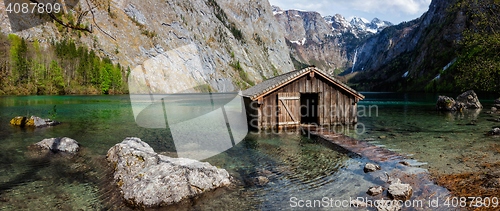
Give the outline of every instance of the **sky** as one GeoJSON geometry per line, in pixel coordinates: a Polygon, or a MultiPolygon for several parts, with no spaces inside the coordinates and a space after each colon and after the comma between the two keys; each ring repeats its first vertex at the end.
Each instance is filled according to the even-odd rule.
{"type": "Polygon", "coordinates": [[[431,0],[269,0],[270,4],[278,6],[285,10],[292,9],[318,12],[323,16],[340,14],[349,19],[355,16],[371,20],[376,17],[382,20],[389,21],[395,24],[415,19],[419,17],[428,10],[431,0]]]}

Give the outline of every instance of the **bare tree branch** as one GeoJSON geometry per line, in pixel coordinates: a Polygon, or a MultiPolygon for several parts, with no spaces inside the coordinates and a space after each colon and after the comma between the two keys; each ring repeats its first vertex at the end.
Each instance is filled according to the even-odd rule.
{"type": "Polygon", "coordinates": [[[92,9],[91,6],[88,0],[86,0],[87,4],[90,9],[90,13],[91,11],[93,21],[96,26],[101,32],[105,34],[111,38],[116,41],[116,39],[108,33],[101,29],[99,25],[96,23],[95,19],[95,15],[93,11],[93,7],[92,9]]]}
{"type": "MultiPolygon", "coordinates": [[[[76,24],[66,23],[62,20],[58,18],[52,13],[47,13],[50,17],[52,19],[63,26],[67,28],[70,28],[76,30],[84,31],[88,32],[93,33],[91,26],[87,27],[81,27],[80,25],[83,18],[83,17],[87,15],[89,11],[91,12],[93,21],[96,26],[100,31],[116,41],[116,39],[108,33],[101,29],[97,23],[95,19],[95,15],[93,11],[92,12],[93,9],[88,1],[89,0],[86,0],[88,6],[90,10],[82,12],[78,17],[77,22],[76,24]]],[[[28,0],[33,3],[40,4],[37,0],[28,0]]]]}
{"type": "MultiPolygon", "coordinates": [[[[77,25],[69,24],[71,23],[66,23],[58,18],[52,13],[47,13],[51,18],[57,22],[65,27],[73,29],[82,31],[86,31],[92,33],[92,30],[88,28],[81,27],[77,25]]],[[[36,0],[30,0],[30,2],[38,4],[41,4],[36,0]]]]}

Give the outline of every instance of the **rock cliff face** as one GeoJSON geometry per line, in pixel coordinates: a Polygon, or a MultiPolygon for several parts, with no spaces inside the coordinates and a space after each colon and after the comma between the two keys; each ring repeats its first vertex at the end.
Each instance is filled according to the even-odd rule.
{"type": "MultiPolygon", "coordinates": [[[[494,15],[495,7],[486,1],[477,2],[473,4],[465,0],[433,0],[429,6],[429,10],[417,19],[402,23],[394,26],[378,19],[369,22],[361,18],[356,18],[348,21],[340,15],[322,17],[316,12],[285,11],[273,6],[275,17],[285,30],[285,36],[291,49],[291,56],[296,66],[303,63],[315,65],[333,74],[344,74],[349,81],[350,85],[359,90],[384,91],[457,91],[453,89],[455,74],[454,64],[460,64],[461,41],[464,33],[467,29],[475,30],[473,21],[477,18],[478,13],[487,18],[494,15]]],[[[497,27],[494,17],[489,27],[497,27]]]]}
{"type": "Polygon", "coordinates": [[[275,16],[277,21],[285,30],[285,37],[291,49],[291,54],[296,61],[296,70],[303,64],[311,64],[331,73],[334,70],[345,66],[348,61],[347,55],[344,48],[341,44],[341,40],[333,34],[332,28],[318,12],[305,12],[293,10],[283,11],[278,10],[278,12],[275,11],[275,16]]]}
{"type": "Polygon", "coordinates": [[[428,11],[419,18],[411,21],[402,23],[396,26],[388,27],[378,34],[370,38],[365,42],[357,47],[358,55],[357,62],[353,70],[357,74],[351,82],[359,89],[364,90],[385,91],[389,90],[394,91],[422,90],[433,81],[440,79],[440,74],[452,65],[456,60],[456,54],[457,44],[460,40],[463,32],[466,26],[466,18],[463,12],[451,10],[451,7],[458,1],[433,0],[428,11]]]}
{"type": "Polygon", "coordinates": [[[270,77],[309,65],[314,65],[332,74],[345,74],[351,85],[358,90],[387,91],[432,90],[434,81],[448,81],[453,79],[453,74],[442,74],[457,61],[456,54],[462,34],[471,18],[463,11],[453,6],[467,7],[467,1],[458,5],[459,0],[433,0],[427,12],[417,19],[394,26],[377,18],[369,22],[358,17],[348,21],[340,15],[322,17],[318,12],[284,11],[277,7],[271,7],[266,0],[244,1],[216,0],[152,0],[147,2],[126,0],[63,0],[66,4],[63,20],[77,19],[84,11],[91,11],[95,18],[87,12],[82,18],[82,25],[92,26],[93,33],[65,29],[52,21],[39,21],[21,16],[12,16],[5,11],[8,0],[0,0],[0,31],[5,34],[15,33],[29,41],[37,40],[46,47],[51,40],[73,39],[120,64],[138,72],[150,69],[172,70],[184,58],[190,58],[190,64],[178,68],[169,75],[182,75],[182,77],[164,77],[165,84],[180,90],[195,83],[198,91],[234,91],[248,87],[270,77]],[[40,24],[25,30],[15,30],[34,23],[40,24]],[[168,57],[174,54],[176,59],[168,57]]]}
{"type": "MultiPolygon", "coordinates": [[[[38,40],[47,46],[50,40],[59,40],[70,37],[80,43],[86,45],[100,54],[108,56],[114,61],[133,69],[144,64],[146,60],[154,58],[166,52],[187,46],[194,46],[199,55],[202,69],[202,83],[207,85],[207,89],[214,91],[234,91],[278,74],[293,70],[293,66],[282,30],[273,17],[271,6],[266,0],[246,1],[212,0],[165,0],[138,1],[126,0],[81,0],[73,7],[66,5],[67,12],[64,18],[70,14],[75,17],[85,11],[90,11],[89,5],[95,17],[95,21],[99,27],[94,24],[91,12],[84,16],[81,24],[92,25],[93,33],[62,29],[51,20],[34,27],[20,31],[15,31],[10,23],[24,24],[23,16],[14,17],[6,13],[4,1],[0,0],[0,29],[3,34],[15,33],[30,41],[38,40]]],[[[165,82],[174,85],[190,82],[173,79],[165,82]]],[[[186,75],[198,74],[187,69],[186,75]]],[[[66,3],[77,1],[62,1],[66,3]]]]}
{"type": "Polygon", "coordinates": [[[392,24],[386,21],[382,21],[376,18],[373,21],[369,22],[361,18],[354,18],[349,22],[340,14],[322,17],[319,13],[291,10],[283,11],[279,7],[273,6],[273,11],[278,23],[285,29],[285,37],[291,50],[291,54],[297,68],[305,64],[312,64],[332,74],[338,74],[346,70],[351,70],[352,67],[356,65],[358,56],[357,47],[367,39],[392,24]]]}

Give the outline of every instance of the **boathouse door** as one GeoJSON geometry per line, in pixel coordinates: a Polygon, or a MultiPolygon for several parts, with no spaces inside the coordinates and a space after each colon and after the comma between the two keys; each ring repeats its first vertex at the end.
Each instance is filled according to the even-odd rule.
{"type": "Polygon", "coordinates": [[[319,94],[317,93],[302,93],[300,96],[300,112],[301,120],[300,120],[302,124],[319,124],[318,108],[319,98],[319,94]]]}
{"type": "Polygon", "coordinates": [[[291,92],[289,93],[278,93],[278,107],[277,105],[278,111],[278,126],[298,126],[300,123],[300,93],[291,92]]]}

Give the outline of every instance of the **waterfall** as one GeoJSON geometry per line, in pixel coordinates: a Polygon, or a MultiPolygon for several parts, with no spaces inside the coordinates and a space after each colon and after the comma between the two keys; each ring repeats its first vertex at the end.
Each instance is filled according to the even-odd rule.
{"type": "Polygon", "coordinates": [[[355,54],[354,55],[352,69],[351,73],[355,72],[354,71],[355,66],[357,59],[358,49],[355,49],[355,54]]]}

